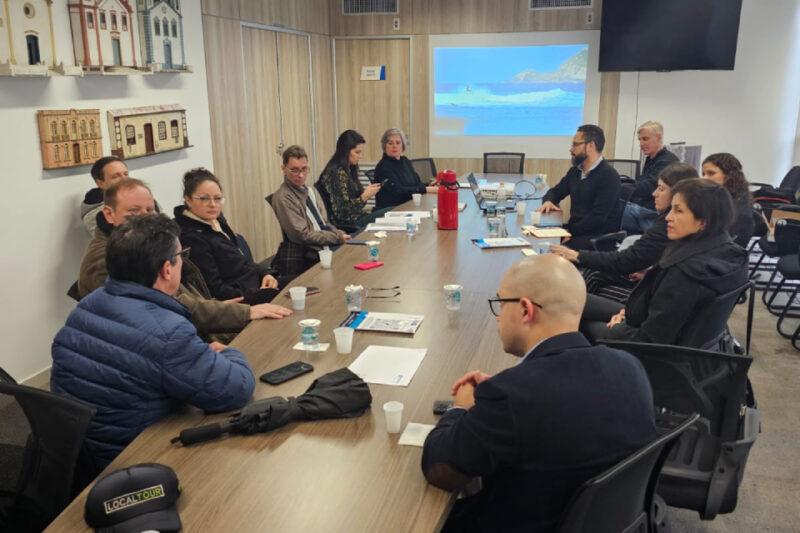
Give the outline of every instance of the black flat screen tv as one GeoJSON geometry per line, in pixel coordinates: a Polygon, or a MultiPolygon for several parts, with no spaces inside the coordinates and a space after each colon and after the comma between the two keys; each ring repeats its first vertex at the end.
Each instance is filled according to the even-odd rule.
{"type": "Polygon", "coordinates": [[[736,52],[742,0],[603,0],[599,57],[599,71],[661,71],[684,70],[733,70],[736,52]]]}

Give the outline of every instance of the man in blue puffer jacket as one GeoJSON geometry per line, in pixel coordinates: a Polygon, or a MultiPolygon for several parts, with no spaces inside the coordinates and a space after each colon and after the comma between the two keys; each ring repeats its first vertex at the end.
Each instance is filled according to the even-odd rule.
{"type": "Polygon", "coordinates": [[[86,438],[84,454],[89,456],[96,473],[110,463],[139,433],[184,403],[209,411],[226,411],[240,408],[248,402],[254,389],[254,376],[243,354],[237,350],[218,343],[206,344],[197,334],[186,308],[173,297],[180,285],[182,256],[189,249],[181,250],[178,225],[163,215],[144,215],[131,218],[112,232],[107,249],[107,264],[109,277],[104,286],[83,299],[69,316],[65,325],[56,335],[52,348],[51,391],[88,403],[97,409],[86,438]]]}

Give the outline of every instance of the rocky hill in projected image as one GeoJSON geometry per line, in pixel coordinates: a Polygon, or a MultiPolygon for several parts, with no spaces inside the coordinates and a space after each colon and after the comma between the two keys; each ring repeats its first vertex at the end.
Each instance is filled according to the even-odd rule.
{"type": "Polygon", "coordinates": [[[582,50],[562,63],[557,70],[550,72],[539,72],[532,70],[527,70],[520,72],[513,77],[510,81],[514,83],[584,83],[586,79],[587,66],[588,60],[588,50],[582,50]]]}

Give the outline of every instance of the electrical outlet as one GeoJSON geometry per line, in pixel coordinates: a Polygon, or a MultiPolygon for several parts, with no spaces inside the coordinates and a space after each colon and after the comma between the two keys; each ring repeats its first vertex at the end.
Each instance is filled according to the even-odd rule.
{"type": "Polygon", "coordinates": [[[393,19],[393,30],[397,31],[400,30],[400,18],[397,18],[397,17],[393,19]]]}
{"type": "Polygon", "coordinates": [[[588,11],[586,14],[586,23],[587,25],[591,25],[593,22],[593,13],[592,11],[588,11]]]}

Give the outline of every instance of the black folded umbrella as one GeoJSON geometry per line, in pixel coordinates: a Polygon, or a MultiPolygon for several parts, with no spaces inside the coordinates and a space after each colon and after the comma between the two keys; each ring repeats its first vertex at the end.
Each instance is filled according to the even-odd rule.
{"type": "Polygon", "coordinates": [[[294,421],[360,417],[370,406],[372,399],[368,386],[363,380],[346,368],[342,368],[322,376],[313,382],[305,393],[295,398],[272,397],[256,401],[246,406],[242,411],[231,416],[227,422],[219,423],[182,430],[179,436],[172,439],[172,443],[181,442],[184,446],[217,438],[224,434],[244,434],[265,433],[294,421]]]}

